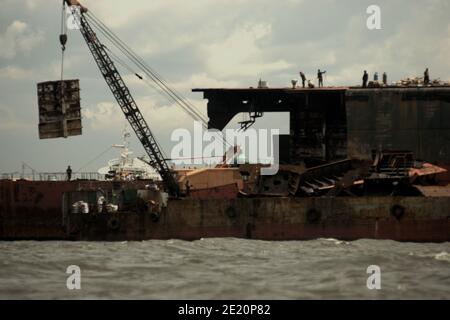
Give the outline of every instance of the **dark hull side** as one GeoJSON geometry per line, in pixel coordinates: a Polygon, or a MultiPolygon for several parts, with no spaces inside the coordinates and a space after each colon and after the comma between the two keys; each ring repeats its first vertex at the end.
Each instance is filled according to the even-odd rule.
{"type": "Polygon", "coordinates": [[[386,239],[413,242],[450,242],[450,196],[438,197],[372,197],[350,198],[309,198],[305,199],[283,198],[265,198],[222,200],[199,200],[189,199],[169,201],[168,207],[164,209],[158,220],[148,214],[129,213],[109,214],[73,214],[63,217],[62,208],[62,193],[78,190],[96,190],[101,187],[108,188],[107,182],[80,182],[64,183],[50,182],[0,181],[0,240],[69,240],[92,241],[128,241],[177,239],[190,241],[205,238],[231,237],[264,240],[310,240],[320,238],[333,238],[348,241],[362,239],[386,239]]]}
{"type": "Polygon", "coordinates": [[[450,165],[450,86],[442,87],[390,87],[362,89],[345,87],[337,88],[303,89],[272,88],[264,89],[251,88],[239,89],[194,89],[194,92],[202,92],[208,101],[209,128],[223,130],[239,113],[249,113],[247,101],[252,101],[253,110],[264,113],[281,112],[290,114],[290,135],[280,135],[280,161],[285,164],[298,164],[312,158],[330,162],[348,158],[371,159],[373,150],[381,148],[385,150],[405,150],[412,151],[416,158],[439,165],[450,165]]]}

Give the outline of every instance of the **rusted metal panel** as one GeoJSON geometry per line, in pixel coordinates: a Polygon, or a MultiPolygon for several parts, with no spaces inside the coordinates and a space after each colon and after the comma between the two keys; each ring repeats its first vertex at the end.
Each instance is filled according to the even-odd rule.
{"type": "Polygon", "coordinates": [[[40,139],[48,139],[81,135],[82,131],[81,109],[80,102],[80,88],[78,80],[68,80],[64,81],[51,81],[37,84],[38,95],[39,115],[39,135],[40,139]]]}
{"type": "Polygon", "coordinates": [[[78,240],[107,240],[111,241],[153,239],[173,239],[194,240],[211,237],[231,237],[264,240],[308,240],[320,238],[333,238],[350,241],[361,239],[388,239],[400,241],[427,242],[444,242],[450,240],[450,217],[445,209],[450,203],[450,198],[433,198],[435,199],[382,197],[367,199],[342,198],[326,199],[320,198],[300,199],[274,198],[219,200],[187,200],[170,202],[166,211],[158,222],[153,222],[146,216],[139,218],[136,214],[120,215],[121,227],[113,233],[107,227],[108,215],[91,217],[83,216],[75,235],[78,240]],[[403,216],[399,218],[392,215],[393,206],[401,206],[405,209],[403,216]],[[310,215],[311,209],[316,209],[319,216],[312,220],[310,215]],[[93,225],[92,220],[98,221],[93,225]]]}
{"type": "Polygon", "coordinates": [[[270,112],[290,112],[290,128],[291,136],[283,137],[280,141],[287,149],[280,154],[280,162],[284,164],[298,164],[309,157],[315,166],[324,162],[345,159],[347,151],[347,137],[345,101],[345,88],[297,89],[276,88],[270,89],[196,89],[195,92],[203,92],[208,104],[209,128],[222,130],[238,113],[246,113],[250,111],[262,114],[270,112]]]}
{"type": "Polygon", "coordinates": [[[450,197],[450,186],[416,186],[417,189],[426,197],[432,197],[436,198],[445,197],[450,197]]]}
{"type": "Polygon", "coordinates": [[[369,89],[349,89],[346,94],[346,101],[348,125],[348,156],[362,158],[367,157],[372,149],[411,150],[420,159],[439,164],[450,164],[450,88],[399,88],[369,89]]]}
{"type": "Polygon", "coordinates": [[[17,239],[31,239],[44,240],[53,239],[122,241],[127,240],[174,239],[193,240],[206,237],[232,237],[268,240],[304,240],[329,237],[345,240],[355,240],[363,238],[376,239],[388,239],[402,241],[430,241],[435,242],[450,241],[450,196],[428,197],[318,197],[298,199],[294,198],[267,198],[207,199],[203,200],[189,199],[169,201],[168,207],[164,209],[159,220],[154,220],[151,215],[126,212],[113,215],[109,214],[86,214],[69,217],[65,226],[62,211],[63,202],[62,191],[99,190],[109,191],[113,188],[142,188],[147,182],[114,185],[109,182],[52,182],[0,181],[1,203],[0,238],[12,240],[17,239]],[[111,228],[110,218],[118,219],[118,226],[111,228]]]}
{"type": "Polygon", "coordinates": [[[239,193],[239,188],[237,183],[228,185],[205,189],[194,190],[190,191],[189,198],[198,200],[219,199],[228,200],[237,198],[239,193]]]}
{"type": "MultiPolygon", "coordinates": [[[[60,182],[43,182],[21,181],[0,180],[0,190],[3,194],[0,203],[0,239],[11,240],[31,239],[40,240],[67,239],[67,235],[63,226],[63,193],[68,192],[84,190],[106,190],[115,188],[113,183],[104,181],[60,182]]],[[[126,183],[126,188],[144,188],[148,181],[139,181],[141,182],[126,183]]],[[[119,183],[119,189],[125,183],[119,183]]]]}
{"type": "Polygon", "coordinates": [[[248,105],[242,101],[253,101],[259,112],[290,112],[291,135],[290,140],[286,145],[289,149],[290,156],[282,158],[284,164],[296,164],[306,157],[324,158],[328,161],[350,158],[356,158],[369,160],[373,149],[406,150],[412,151],[418,159],[441,165],[450,164],[450,87],[388,87],[367,89],[355,88],[326,88],[317,90],[303,89],[256,89],[252,88],[236,89],[195,89],[194,92],[203,92],[205,99],[208,99],[208,113],[211,128],[223,129],[239,112],[248,112],[248,105]]]}
{"type": "Polygon", "coordinates": [[[441,175],[445,173],[447,173],[447,169],[443,168],[442,168],[428,163],[424,163],[420,166],[415,167],[417,168],[411,168],[409,172],[410,177],[416,178],[414,177],[432,176],[441,175]]]}
{"type": "Polygon", "coordinates": [[[238,184],[239,188],[242,188],[242,179],[239,170],[236,168],[217,168],[213,169],[209,168],[192,170],[184,171],[186,170],[181,170],[177,172],[178,176],[178,180],[180,188],[183,192],[187,191],[187,184],[189,184],[190,191],[199,190],[204,190],[238,184]]]}

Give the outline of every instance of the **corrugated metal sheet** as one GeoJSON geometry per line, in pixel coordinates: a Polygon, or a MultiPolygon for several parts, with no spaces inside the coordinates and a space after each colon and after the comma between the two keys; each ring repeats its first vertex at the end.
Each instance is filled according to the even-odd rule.
{"type": "Polygon", "coordinates": [[[37,84],[39,113],[39,135],[40,139],[48,139],[82,135],[81,109],[80,104],[80,89],[79,80],[68,80],[64,81],[51,81],[37,84]]]}

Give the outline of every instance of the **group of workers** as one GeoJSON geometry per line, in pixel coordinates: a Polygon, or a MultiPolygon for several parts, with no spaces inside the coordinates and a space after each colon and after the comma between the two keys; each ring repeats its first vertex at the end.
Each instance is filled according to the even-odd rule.
{"type": "MultiPolygon", "coordinates": [[[[327,72],[325,71],[321,71],[319,68],[317,75],[319,89],[321,87],[323,87],[323,75],[327,72]]],[[[307,79],[306,80],[306,76],[301,70],[300,75],[302,82],[302,87],[305,88],[307,79]]],[[[314,88],[314,84],[311,83],[311,80],[308,80],[308,87],[310,88],[314,88]]]]}
{"type": "MultiPolygon", "coordinates": [[[[310,88],[314,88],[314,84],[311,83],[311,80],[307,80],[306,76],[303,71],[300,71],[300,75],[302,82],[302,87],[306,89],[306,81],[308,81],[308,87],[310,88]]],[[[323,87],[323,76],[326,72],[327,71],[322,71],[319,69],[317,73],[318,85],[319,88],[323,87]]],[[[369,75],[367,71],[365,70],[363,75],[362,82],[362,87],[366,88],[368,86],[369,80],[369,75]]],[[[430,83],[429,69],[427,67],[424,73],[424,85],[429,85],[430,83]]],[[[382,81],[383,85],[387,85],[388,83],[388,77],[386,72],[384,72],[382,76],[382,81]]],[[[374,82],[378,82],[379,80],[379,76],[378,72],[375,72],[374,77],[374,82]]]]}
{"type": "MultiPolygon", "coordinates": [[[[365,70],[362,78],[363,82],[362,86],[365,88],[368,86],[369,76],[368,72],[365,70]]],[[[382,81],[383,85],[387,85],[388,79],[387,74],[388,73],[384,72],[382,77],[382,81]]],[[[378,72],[375,72],[374,77],[374,82],[378,82],[379,81],[379,77],[378,72]]]]}
{"type": "MultiPolygon", "coordinates": [[[[424,70],[424,74],[423,81],[424,85],[429,85],[430,83],[429,69],[427,67],[425,71],[424,70]]],[[[368,85],[369,75],[366,70],[364,72],[362,80],[363,81],[362,85],[365,89],[368,85]]],[[[386,72],[384,72],[382,81],[383,85],[387,85],[387,76],[386,72]]],[[[374,82],[378,82],[379,80],[378,74],[379,73],[375,72],[374,77],[374,82]]]]}

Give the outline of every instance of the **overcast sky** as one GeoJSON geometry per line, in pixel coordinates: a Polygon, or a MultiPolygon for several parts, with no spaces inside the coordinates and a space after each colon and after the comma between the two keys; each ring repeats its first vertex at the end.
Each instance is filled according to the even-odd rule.
{"type": "MultiPolygon", "coordinates": [[[[255,86],[259,77],[267,80],[270,86],[289,86],[291,79],[298,78],[298,70],[304,70],[310,79],[314,79],[317,68],[327,70],[325,85],[359,85],[364,68],[371,72],[387,72],[391,81],[422,74],[426,66],[430,68],[432,78],[450,79],[450,0],[440,0],[196,0],[192,1],[176,0],[84,0],[83,4],[89,8],[178,90],[206,113],[206,104],[201,95],[189,92],[194,87],[244,87],[255,86]],[[367,7],[372,4],[380,5],[382,12],[382,30],[367,30],[367,7]]],[[[39,141],[38,136],[38,115],[36,83],[60,78],[60,50],[59,43],[61,0],[0,0],[0,172],[21,171],[22,160],[41,172],[64,171],[69,163],[76,170],[97,156],[112,144],[121,142],[121,132],[125,123],[123,115],[111,95],[78,31],[69,31],[65,78],[81,79],[84,132],[83,136],[64,139],[39,141]]],[[[153,131],[168,155],[171,149],[170,136],[174,129],[183,127],[192,128],[192,121],[184,112],[138,81],[125,70],[121,70],[153,131]]],[[[259,123],[258,127],[286,125],[286,116],[273,116],[259,123]]],[[[84,170],[95,171],[117,154],[110,152],[84,170]]],[[[143,155],[143,149],[134,139],[132,146],[137,155],[143,155]]]]}

